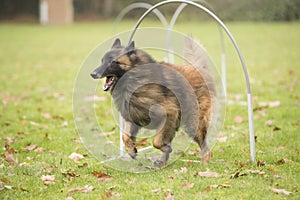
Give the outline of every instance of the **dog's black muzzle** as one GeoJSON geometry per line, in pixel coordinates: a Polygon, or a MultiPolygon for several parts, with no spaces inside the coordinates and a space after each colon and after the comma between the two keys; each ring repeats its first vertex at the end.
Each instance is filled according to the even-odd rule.
{"type": "Polygon", "coordinates": [[[101,77],[98,73],[94,72],[93,72],[90,74],[93,79],[100,79],[101,77]]]}

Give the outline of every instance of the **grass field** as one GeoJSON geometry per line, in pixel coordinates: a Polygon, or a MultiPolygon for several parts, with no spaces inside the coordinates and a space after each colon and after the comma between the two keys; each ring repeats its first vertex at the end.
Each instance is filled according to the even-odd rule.
{"type": "MultiPolygon", "coordinates": [[[[139,174],[122,172],[103,165],[86,150],[80,141],[73,118],[72,101],[72,93],[76,77],[82,63],[92,49],[112,35],[112,27],[110,22],[45,27],[29,24],[20,25],[14,24],[0,24],[0,106],[0,199],[162,199],[300,199],[300,193],[300,133],[300,68],[299,64],[300,48],[300,23],[229,23],[228,27],[236,38],[243,54],[249,71],[254,100],[254,108],[257,162],[250,162],[248,136],[247,107],[235,104],[226,106],[226,117],[220,140],[213,149],[214,157],[208,165],[180,161],[184,159],[197,160],[196,147],[192,145],[191,150],[183,154],[178,161],[161,170],[139,174]],[[74,152],[84,156],[77,161],[68,157],[74,152]]],[[[190,22],[186,23],[182,22],[176,25],[175,29],[187,34],[191,34],[202,41],[218,67],[218,55],[220,54],[219,37],[215,24],[190,22]]],[[[225,39],[228,71],[228,101],[245,101],[247,96],[243,76],[239,61],[231,43],[225,39]]],[[[134,26],[134,22],[125,22],[118,27],[118,31],[126,30],[134,26]]],[[[104,114],[99,123],[113,125],[108,114],[104,114]]],[[[109,96],[100,91],[98,96],[103,96],[109,100],[109,96]]],[[[153,22],[149,22],[149,26],[159,26],[153,22]]],[[[119,134],[116,129],[114,134],[119,134]]]]}

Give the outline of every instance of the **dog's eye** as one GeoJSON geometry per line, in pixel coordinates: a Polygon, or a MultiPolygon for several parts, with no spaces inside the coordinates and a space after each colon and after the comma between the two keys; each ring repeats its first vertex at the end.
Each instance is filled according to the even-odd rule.
{"type": "Polygon", "coordinates": [[[112,61],[112,63],[114,63],[118,65],[121,64],[119,61],[112,61]]]}

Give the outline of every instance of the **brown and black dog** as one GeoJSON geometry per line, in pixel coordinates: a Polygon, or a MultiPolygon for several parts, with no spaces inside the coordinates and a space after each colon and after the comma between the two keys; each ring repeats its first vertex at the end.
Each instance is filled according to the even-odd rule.
{"type": "Polygon", "coordinates": [[[172,151],[171,144],[176,132],[179,128],[182,125],[188,133],[201,148],[202,163],[206,163],[211,158],[211,153],[207,143],[207,134],[211,119],[211,113],[215,91],[214,81],[208,72],[207,65],[208,65],[206,53],[202,46],[192,38],[188,37],[185,42],[184,55],[186,62],[185,66],[178,66],[162,62],[157,62],[148,54],[142,50],[135,48],[133,41],[126,47],[122,46],[120,40],[116,39],[111,49],[103,56],[101,65],[90,74],[95,79],[106,78],[103,88],[104,91],[110,91],[116,107],[121,114],[125,121],[125,125],[122,137],[126,150],[132,158],[136,158],[137,154],[137,150],[135,146],[136,135],[141,127],[158,130],[153,140],[153,146],[162,151],[162,155],[160,159],[154,162],[155,165],[162,166],[166,164],[172,151]]]}

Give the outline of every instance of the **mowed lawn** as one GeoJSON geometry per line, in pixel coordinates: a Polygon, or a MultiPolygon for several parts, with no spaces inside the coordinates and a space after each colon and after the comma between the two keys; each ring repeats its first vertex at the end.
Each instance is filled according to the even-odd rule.
{"type": "MultiPolygon", "coordinates": [[[[246,91],[245,82],[239,61],[230,41],[225,38],[227,61],[227,75],[228,91],[227,100],[234,103],[226,106],[226,116],[223,128],[218,135],[219,141],[213,149],[213,157],[211,162],[204,166],[197,162],[186,162],[182,160],[199,160],[195,144],[176,162],[163,169],[146,173],[129,173],[116,170],[99,163],[97,159],[85,149],[79,138],[73,117],[72,97],[73,89],[77,74],[84,60],[97,45],[114,35],[111,21],[101,23],[77,24],[66,26],[54,26],[44,27],[32,24],[0,24],[0,155],[0,199],[148,199],[300,199],[300,66],[299,62],[300,50],[300,23],[227,23],[228,27],[236,38],[245,59],[249,72],[253,95],[257,159],[254,163],[250,161],[249,136],[247,117],[247,107],[238,104],[246,100],[246,91]]],[[[219,69],[220,41],[218,30],[214,23],[188,22],[181,22],[174,26],[176,30],[189,34],[202,41],[219,69]]],[[[110,120],[109,112],[98,102],[104,113],[99,123],[114,127],[114,121],[110,120]]],[[[127,21],[119,25],[114,34],[134,27],[134,22],[127,21]]],[[[99,90],[98,96],[104,97],[103,105],[111,105],[109,95],[99,90]]],[[[144,26],[161,26],[157,23],[149,22],[144,26]]],[[[119,130],[109,128],[117,136],[119,130]]],[[[145,38],[145,40],[155,40],[155,38],[145,38]]]]}

